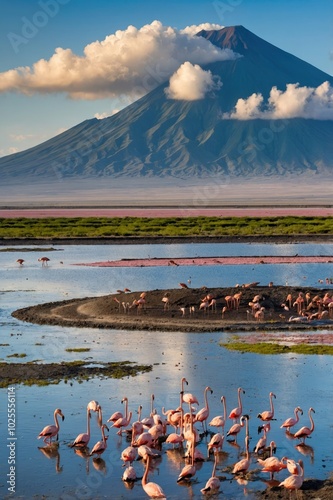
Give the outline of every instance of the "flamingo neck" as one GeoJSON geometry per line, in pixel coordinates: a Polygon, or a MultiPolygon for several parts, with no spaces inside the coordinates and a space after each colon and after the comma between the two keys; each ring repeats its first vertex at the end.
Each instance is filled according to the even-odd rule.
{"type": "Polygon", "coordinates": [[[226,403],[225,396],[223,399],[224,416],[224,421],[225,423],[227,416],[226,403]]]}
{"type": "Polygon", "coordinates": [[[309,411],[309,417],[311,425],[311,432],[313,432],[314,428],[314,422],[311,411],[309,411]]]}
{"type": "Polygon", "coordinates": [[[143,477],[142,478],[142,484],[144,487],[147,483],[148,473],[149,469],[150,457],[148,454],[147,459],[146,466],[143,477]]]}
{"type": "Polygon", "coordinates": [[[57,412],[54,412],[54,419],[56,428],[59,430],[58,416],[57,412]]]}
{"type": "Polygon", "coordinates": [[[90,436],[90,412],[88,408],[87,413],[87,435],[90,436]]]}
{"type": "Polygon", "coordinates": [[[242,413],[242,405],[241,396],[241,392],[239,389],[238,394],[238,402],[240,410],[240,413],[242,413]]]}
{"type": "Polygon", "coordinates": [[[273,400],[273,396],[274,395],[270,394],[270,405],[272,414],[274,415],[274,411],[273,400]]]}

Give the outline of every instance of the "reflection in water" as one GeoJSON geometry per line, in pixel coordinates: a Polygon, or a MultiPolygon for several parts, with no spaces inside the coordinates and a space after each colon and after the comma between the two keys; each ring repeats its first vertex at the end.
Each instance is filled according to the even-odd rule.
{"type": "Polygon", "coordinates": [[[299,444],[294,447],[304,456],[309,456],[310,458],[310,463],[314,464],[314,449],[312,446],[304,444],[299,444]]]}
{"type": "Polygon", "coordinates": [[[84,459],[86,467],[85,466],[86,472],[88,475],[90,471],[90,456],[88,448],[78,448],[74,450],[74,451],[76,455],[84,459]]]}
{"type": "Polygon", "coordinates": [[[105,476],[107,472],[107,470],[106,463],[103,458],[99,457],[95,457],[92,459],[92,463],[95,469],[96,470],[103,473],[105,476]]]}
{"type": "Polygon", "coordinates": [[[38,448],[46,458],[55,460],[55,469],[57,473],[61,473],[63,469],[63,468],[60,464],[59,443],[51,443],[51,444],[44,447],[38,447],[38,448]]]}

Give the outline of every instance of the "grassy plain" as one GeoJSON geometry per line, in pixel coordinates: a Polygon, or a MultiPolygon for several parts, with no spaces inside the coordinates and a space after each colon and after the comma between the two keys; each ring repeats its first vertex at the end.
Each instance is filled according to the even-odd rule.
{"type": "Polygon", "coordinates": [[[281,217],[174,217],[162,218],[118,217],[110,218],[106,217],[40,218],[0,218],[0,238],[6,239],[15,238],[82,238],[133,237],[139,238],[156,237],[208,237],[275,236],[320,235],[333,235],[333,217],[299,217],[295,216],[281,217]]]}

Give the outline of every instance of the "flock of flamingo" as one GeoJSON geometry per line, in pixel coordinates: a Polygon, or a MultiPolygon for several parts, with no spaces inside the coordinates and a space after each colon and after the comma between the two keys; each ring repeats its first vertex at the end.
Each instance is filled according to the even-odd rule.
{"type": "MultiPolygon", "coordinates": [[[[158,483],[148,481],[148,476],[151,472],[151,462],[163,455],[163,448],[178,450],[183,461],[182,467],[175,481],[179,483],[189,483],[196,478],[197,471],[196,462],[210,462],[212,453],[214,458],[211,476],[200,491],[204,495],[218,494],[223,479],[216,474],[225,439],[239,448],[237,441],[243,428],[245,428],[245,447],[239,461],[224,470],[242,484],[250,480],[252,474],[270,473],[270,485],[297,491],[302,487],[304,476],[304,464],[301,459],[297,461],[285,456],[280,459],[275,456],[276,443],[268,438],[274,416],[274,400],[276,396],[273,392],[269,393],[270,408],[256,415],[260,422],[257,433],[261,435],[251,452],[250,448],[249,415],[243,412],[242,395],[246,393],[242,388],[238,388],[238,405],[227,414],[226,397],[222,396],[223,413],[210,419],[209,396],[213,391],[208,385],[204,390],[205,407],[197,411],[199,402],[196,396],[185,391],[186,377],[181,380],[179,407],[167,410],[163,407],[159,415],[154,405],[154,395],[151,395],[151,407],[149,417],[141,418],[142,405],[138,409],[138,419],[131,423],[133,412],[128,410],[128,398],[124,397],[121,402],[124,406],[124,412],[117,411],[108,418],[107,422],[103,423],[102,406],[96,401],[90,401],[86,407],[87,427],[86,432],[81,433],[68,445],[87,457],[95,456],[100,457],[107,448],[108,433],[111,427],[115,428],[120,436],[124,435],[131,444],[122,450],[120,458],[123,462],[124,472],[122,478],[127,484],[140,480],[144,491],[151,498],[166,498],[166,494],[158,483]],[[96,412],[101,433],[101,438],[90,450],[89,445],[91,436],[90,423],[92,412],[96,412]],[[145,466],[143,477],[139,479],[134,464],[141,459],[145,466]],[[274,475],[285,469],[289,470],[289,475],[283,480],[274,480],[274,475]],[[207,450],[205,455],[197,446],[205,438],[207,450]],[[225,431],[228,419],[232,421],[228,430],[225,431]],[[217,432],[213,432],[208,428],[216,428],[217,432]]],[[[307,447],[305,441],[315,429],[313,417],[315,411],[312,407],[307,411],[311,426],[302,426],[292,434],[292,428],[297,425],[303,412],[298,405],[294,410],[294,416],[286,419],[280,427],[287,433],[288,437],[299,441],[297,448],[307,447]]],[[[53,445],[52,438],[58,439],[60,427],[58,418],[66,418],[58,407],[54,412],[55,424],[44,427],[37,437],[43,439],[47,447],[53,445]]]]}
{"type": "MultiPolygon", "coordinates": [[[[36,260],[39,262],[41,262],[42,266],[43,267],[47,266],[50,259],[47,257],[41,257],[36,260]]],[[[18,266],[23,266],[25,260],[21,258],[18,258],[16,262],[20,265],[18,266]]]]}

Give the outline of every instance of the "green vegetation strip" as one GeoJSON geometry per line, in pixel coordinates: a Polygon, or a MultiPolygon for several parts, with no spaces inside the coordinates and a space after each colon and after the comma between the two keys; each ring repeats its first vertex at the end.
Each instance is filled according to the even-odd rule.
{"type": "Polygon", "coordinates": [[[0,387],[2,388],[13,384],[34,385],[42,386],[52,384],[57,384],[63,381],[66,383],[72,380],[76,380],[79,384],[94,377],[105,378],[119,378],[132,377],[144,372],[150,372],[152,369],[152,365],[138,365],[130,361],[87,364],[86,361],[76,360],[78,361],[44,364],[38,364],[33,362],[23,363],[12,363],[0,362],[0,387]]]}
{"type": "Polygon", "coordinates": [[[0,238],[72,238],[88,237],[92,238],[113,237],[141,237],[156,236],[165,237],[224,236],[268,236],[333,234],[333,217],[212,217],[199,217],[146,218],[134,217],[111,218],[103,217],[47,218],[0,218],[0,238]]]}
{"type": "Polygon", "coordinates": [[[68,352],[89,352],[90,350],[90,348],[66,348],[65,351],[68,352]]]}
{"type": "Polygon", "coordinates": [[[234,342],[230,342],[228,343],[220,343],[221,346],[229,350],[244,352],[249,352],[259,354],[268,354],[272,355],[277,354],[288,354],[292,353],[306,355],[333,355],[333,345],[309,344],[304,343],[302,344],[288,345],[264,342],[256,343],[234,342]]]}

